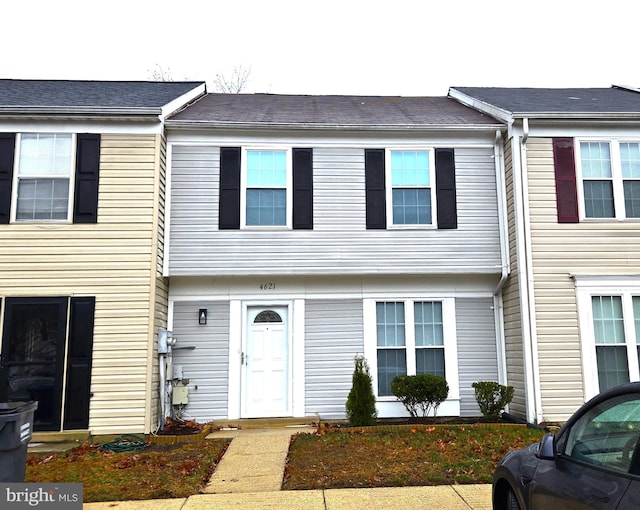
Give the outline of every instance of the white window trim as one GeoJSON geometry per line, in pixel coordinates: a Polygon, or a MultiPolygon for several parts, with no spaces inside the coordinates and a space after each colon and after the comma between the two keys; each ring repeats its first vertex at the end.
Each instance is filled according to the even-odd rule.
{"type": "Polygon", "coordinates": [[[402,146],[398,147],[390,147],[385,149],[385,189],[387,229],[413,230],[418,229],[437,229],[437,223],[436,185],[435,162],[435,149],[432,147],[419,147],[402,146]],[[392,178],[391,157],[391,152],[403,152],[401,151],[422,152],[427,152],[429,155],[429,176],[431,200],[431,224],[394,224],[393,221],[392,178]]]}
{"type": "Polygon", "coordinates": [[[244,230],[292,230],[293,208],[293,175],[292,148],[279,146],[247,146],[242,148],[241,159],[241,175],[240,184],[241,188],[240,205],[240,228],[244,230]],[[247,153],[252,151],[277,151],[286,153],[286,220],[285,225],[246,225],[246,213],[247,171],[247,153]]]}
{"type": "Polygon", "coordinates": [[[376,302],[403,302],[405,310],[405,346],[407,357],[407,375],[415,375],[415,351],[414,302],[442,302],[445,369],[446,379],[449,386],[448,400],[459,400],[459,383],[457,337],[455,314],[455,298],[427,297],[417,297],[404,299],[391,296],[381,297],[373,299],[365,299],[363,303],[364,335],[364,355],[369,366],[372,379],[374,393],[379,402],[398,402],[395,396],[378,396],[377,363],[377,335],[376,302]]]}
{"type": "MultiPolygon", "coordinates": [[[[12,183],[12,191],[10,215],[10,219],[11,223],[25,224],[44,223],[72,223],[73,219],[73,212],[75,187],[76,155],[76,133],[40,132],[25,132],[16,134],[13,174],[12,183]],[[19,179],[19,170],[21,150],[21,140],[23,134],[58,134],[71,135],[71,158],[69,176],[69,188],[67,210],[67,219],[35,219],[19,220],[16,218],[17,214],[17,210],[19,179]]],[[[45,177],[41,175],[35,175],[31,176],[20,176],[24,178],[34,178],[45,177]]],[[[56,178],[56,176],[45,176],[48,178],[56,178]]]]}
{"type": "Polygon", "coordinates": [[[593,320],[592,297],[597,296],[621,296],[622,300],[625,340],[627,349],[630,381],[640,381],[640,368],[637,361],[637,349],[632,301],[632,296],[640,296],[640,286],[636,282],[636,286],[628,285],[581,285],[577,284],[577,300],[582,353],[583,379],[585,399],[589,399],[600,393],[597,364],[595,337],[593,320]]]}
{"type": "Polygon", "coordinates": [[[625,210],[624,192],[620,150],[620,143],[640,143],[640,140],[636,138],[625,139],[621,138],[601,138],[588,137],[584,138],[576,138],[574,149],[576,169],[576,178],[578,199],[579,215],[580,221],[596,221],[600,222],[605,221],[638,221],[640,218],[627,218],[625,210]],[[611,162],[611,179],[613,183],[614,217],[606,218],[594,218],[586,217],[584,190],[584,182],[582,169],[581,150],[581,142],[609,143],[611,162]]]}

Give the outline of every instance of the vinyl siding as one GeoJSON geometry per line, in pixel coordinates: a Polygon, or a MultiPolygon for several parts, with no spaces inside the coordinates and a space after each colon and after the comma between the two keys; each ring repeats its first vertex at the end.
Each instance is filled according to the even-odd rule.
{"type": "Polygon", "coordinates": [[[178,346],[194,346],[195,350],[182,350],[178,349],[173,351],[173,364],[183,366],[183,377],[189,379],[189,402],[184,409],[187,416],[194,417],[200,422],[204,422],[227,417],[228,402],[229,324],[229,302],[177,302],[174,306],[173,334],[178,340],[178,346]],[[198,308],[208,308],[208,325],[199,325],[197,321],[198,308]]]}
{"type": "Polygon", "coordinates": [[[456,298],[456,322],[460,387],[460,410],[461,416],[480,416],[481,414],[475,398],[475,393],[471,383],[478,381],[498,381],[498,375],[495,325],[493,309],[493,298],[456,298]]]}
{"type": "Polygon", "coordinates": [[[96,297],[90,415],[89,426],[93,434],[132,433],[146,432],[147,417],[145,410],[149,363],[150,323],[153,319],[153,293],[155,288],[156,251],[154,245],[154,208],[158,161],[157,145],[159,138],[155,135],[103,135],[101,141],[98,224],[36,224],[18,223],[0,226],[0,286],[2,297],[11,296],[88,295],[96,297]]]}
{"type": "Polygon", "coordinates": [[[331,418],[345,418],[345,404],[351,387],[355,355],[362,355],[364,351],[363,336],[363,310],[362,301],[358,299],[335,299],[331,300],[307,300],[306,305],[305,387],[306,395],[306,416],[319,415],[322,419],[331,418]]]}
{"type": "Polygon", "coordinates": [[[364,148],[314,147],[314,230],[218,230],[219,148],[214,146],[173,144],[172,149],[172,186],[169,275],[280,275],[379,274],[498,273],[500,264],[497,203],[493,150],[489,148],[455,148],[456,167],[458,230],[421,229],[391,229],[375,231],[365,229],[365,197],[364,148]]]}
{"type": "Polygon", "coordinates": [[[528,143],[529,198],[531,205],[531,227],[535,290],[536,321],[538,341],[543,412],[545,420],[554,421],[564,420],[584,402],[582,379],[582,363],[575,289],[569,274],[613,275],[628,275],[637,274],[640,263],[640,223],[631,221],[626,222],[610,221],[584,221],[574,224],[558,224],[557,219],[552,146],[551,138],[531,138],[528,143]]]}

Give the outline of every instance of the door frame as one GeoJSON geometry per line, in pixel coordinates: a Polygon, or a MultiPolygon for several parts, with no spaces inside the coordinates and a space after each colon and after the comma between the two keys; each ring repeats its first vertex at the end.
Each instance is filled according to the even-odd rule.
{"type": "MultiPolygon", "coordinates": [[[[287,313],[285,322],[287,351],[287,404],[284,412],[284,416],[293,416],[293,329],[292,325],[293,311],[293,302],[289,300],[270,300],[268,301],[246,301],[242,303],[241,338],[240,344],[241,356],[239,387],[240,398],[239,409],[241,418],[258,418],[262,416],[254,416],[247,413],[245,409],[246,387],[246,366],[243,362],[242,357],[242,353],[246,353],[248,336],[250,327],[249,320],[249,309],[261,308],[261,311],[276,308],[285,308],[287,313]]],[[[265,417],[276,417],[274,416],[264,416],[265,417]]]]}

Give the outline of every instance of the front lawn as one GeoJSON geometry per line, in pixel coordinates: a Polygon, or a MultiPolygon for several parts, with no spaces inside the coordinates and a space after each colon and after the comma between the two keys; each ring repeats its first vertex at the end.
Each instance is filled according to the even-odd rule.
{"type": "Polygon", "coordinates": [[[514,425],[477,424],[473,425],[428,425],[330,431],[323,434],[298,434],[292,441],[282,489],[311,489],[407,486],[450,484],[489,483],[496,465],[506,452],[512,449],[521,448],[539,440],[544,431],[514,425]]]}
{"type": "MultiPolygon", "coordinates": [[[[498,462],[508,450],[523,447],[539,440],[544,432],[517,425],[491,424],[471,424],[467,425],[425,425],[376,427],[357,429],[325,429],[315,434],[299,434],[292,438],[282,489],[302,489],[346,488],[477,483],[488,483],[498,462]]],[[[96,445],[84,445],[64,455],[30,456],[27,463],[26,482],[75,482],[83,484],[85,502],[152,499],[186,497],[200,493],[226,449],[230,439],[210,439],[200,442],[171,445],[151,445],[141,452],[101,452],[96,445]]]]}
{"type": "Polygon", "coordinates": [[[102,452],[97,445],[83,445],[66,454],[43,456],[30,455],[28,459],[25,482],[52,483],[56,482],[83,483],[84,502],[155,499],[187,497],[199,493],[206,484],[231,440],[225,439],[213,439],[204,441],[187,443],[176,445],[150,445],[141,452],[102,452]]]}

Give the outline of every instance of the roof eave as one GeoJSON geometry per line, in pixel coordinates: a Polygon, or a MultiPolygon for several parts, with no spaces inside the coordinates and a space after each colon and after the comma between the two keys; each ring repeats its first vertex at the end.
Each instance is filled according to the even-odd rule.
{"type": "Polygon", "coordinates": [[[454,99],[464,105],[487,114],[497,119],[507,123],[513,120],[513,113],[507,110],[498,107],[462,92],[454,88],[450,88],[449,91],[448,96],[454,99]]]}
{"type": "Polygon", "coordinates": [[[512,118],[517,119],[527,118],[530,119],[561,120],[609,120],[613,121],[620,120],[640,120],[640,112],[528,112],[516,112],[512,113],[512,118]]]}
{"type": "Polygon", "coordinates": [[[43,115],[100,116],[134,116],[159,117],[163,112],[161,107],[90,107],[80,106],[72,107],[50,106],[0,106],[0,115],[43,115]]]}
{"type": "Polygon", "coordinates": [[[364,124],[330,124],[308,123],[271,123],[249,122],[224,122],[173,120],[167,120],[165,124],[169,128],[206,129],[259,129],[282,130],[315,130],[328,131],[345,130],[368,131],[405,131],[409,130],[424,131],[494,131],[505,127],[500,123],[490,124],[378,124],[374,125],[364,124]]]}

